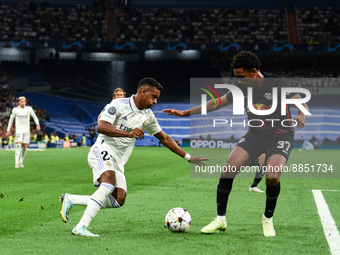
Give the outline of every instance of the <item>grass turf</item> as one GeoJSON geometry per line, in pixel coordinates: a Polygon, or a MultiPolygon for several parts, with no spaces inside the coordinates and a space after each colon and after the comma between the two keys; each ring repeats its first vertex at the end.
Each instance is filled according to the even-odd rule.
{"type": "MultiPolygon", "coordinates": [[[[217,232],[212,235],[202,235],[199,230],[213,220],[216,214],[216,189],[218,179],[190,178],[189,164],[163,147],[136,147],[125,168],[128,190],[126,203],[122,208],[101,210],[93,220],[90,226],[92,232],[100,235],[100,239],[72,236],[70,231],[79,221],[86,207],[78,206],[70,211],[68,224],[62,223],[59,213],[61,207],[57,197],[62,193],[90,195],[97,189],[92,185],[92,173],[87,164],[87,153],[89,148],[51,149],[40,151],[28,150],[25,162],[25,168],[14,169],[14,151],[0,151],[1,162],[0,191],[4,195],[0,200],[0,254],[164,254],[216,254],[220,253],[243,254],[330,254],[328,244],[325,237],[311,189],[340,190],[339,179],[281,179],[282,188],[274,218],[274,224],[277,234],[275,238],[265,238],[262,234],[261,218],[264,210],[265,194],[252,193],[248,191],[252,179],[236,179],[229,199],[227,217],[228,226],[226,232],[217,232]],[[167,212],[174,207],[183,207],[189,211],[192,217],[192,226],[187,233],[172,233],[164,227],[164,219],[167,212]]],[[[299,151],[293,150],[289,163],[332,163],[339,171],[338,151],[299,151]],[[326,162],[316,162],[321,159],[326,162]]],[[[324,196],[339,229],[340,223],[340,207],[339,200],[340,192],[325,192],[324,196]]],[[[265,181],[261,181],[258,188],[265,189],[265,181]]],[[[231,150],[225,150],[227,155],[231,150]]]]}

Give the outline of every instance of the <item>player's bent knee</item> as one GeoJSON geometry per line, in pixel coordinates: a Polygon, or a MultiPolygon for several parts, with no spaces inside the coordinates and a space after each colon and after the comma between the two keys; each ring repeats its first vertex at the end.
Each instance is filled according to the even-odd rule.
{"type": "Polygon", "coordinates": [[[277,185],[279,182],[279,178],[266,178],[266,184],[272,186],[277,185]]]}
{"type": "Polygon", "coordinates": [[[120,188],[116,188],[113,192],[112,195],[120,206],[123,206],[125,203],[126,196],[126,192],[125,190],[120,188]]]}
{"type": "Polygon", "coordinates": [[[117,198],[116,200],[117,202],[120,206],[121,208],[125,203],[125,198],[117,198]]]}

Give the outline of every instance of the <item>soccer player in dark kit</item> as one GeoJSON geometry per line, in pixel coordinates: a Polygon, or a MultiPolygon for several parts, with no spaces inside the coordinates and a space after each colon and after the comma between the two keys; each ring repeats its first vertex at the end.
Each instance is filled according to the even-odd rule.
{"type": "MultiPolygon", "coordinates": [[[[273,224],[273,215],[280,192],[280,178],[283,168],[286,164],[293,146],[294,136],[294,126],[301,128],[305,126],[307,115],[310,115],[308,106],[304,103],[298,102],[294,104],[298,109],[298,115],[292,119],[289,108],[289,104],[281,105],[281,88],[290,87],[289,83],[275,75],[260,72],[261,63],[257,56],[251,52],[247,51],[242,51],[236,56],[231,64],[235,76],[238,80],[237,89],[242,91],[244,96],[244,105],[249,121],[249,129],[230,154],[227,160],[225,167],[226,171],[222,172],[217,189],[217,218],[209,224],[201,229],[201,233],[206,234],[212,234],[217,230],[226,231],[226,212],[229,195],[232,189],[232,185],[235,177],[240,171],[241,167],[247,166],[256,160],[261,154],[265,153],[265,165],[267,170],[265,174],[266,182],[266,202],[264,214],[262,220],[264,236],[271,237],[276,235],[273,224]],[[249,86],[253,90],[252,95],[248,94],[249,86]],[[286,112],[281,114],[281,108],[286,112]],[[271,110],[276,108],[275,112],[271,110]]],[[[235,90],[227,93],[221,97],[222,105],[214,104],[213,100],[208,101],[206,105],[207,112],[213,111],[237,101],[234,94],[235,90]]],[[[170,109],[162,110],[169,115],[184,117],[201,113],[202,106],[198,106],[185,111],[170,109]]],[[[301,99],[300,95],[296,93],[289,94],[285,92],[284,98],[295,99],[301,99]]]]}

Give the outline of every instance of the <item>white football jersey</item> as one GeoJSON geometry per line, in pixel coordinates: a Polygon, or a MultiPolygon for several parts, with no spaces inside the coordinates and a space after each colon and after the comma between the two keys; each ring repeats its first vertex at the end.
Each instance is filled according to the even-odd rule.
{"type": "Polygon", "coordinates": [[[7,131],[10,131],[11,128],[13,123],[14,117],[15,119],[16,133],[30,133],[30,116],[32,116],[36,125],[39,125],[39,121],[36,115],[33,110],[31,106],[26,106],[23,108],[19,107],[21,106],[16,106],[18,107],[13,108],[10,118],[8,126],[7,131]]]}
{"type": "MultiPolygon", "coordinates": [[[[162,131],[161,127],[159,126],[158,122],[151,109],[139,110],[135,104],[133,99],[134,95],[129,98],[121,98],[112,100],[110,104],[107,104],[101,114],[100,121],[106,121],[110,123],[113,127],[117,129],[132,132],[136,127],[148,132],[151,136],[162,131]]],[[[103,134],[100,134],[97,139],[96,143],[102,143],[103,141],[109,145],[115,155],[113,155],[117,162],[120,166],[123,171],[124,166],[128,160],[132,152],[136,140],[135,138],[121,137],[110,137],[103,134]]]]}

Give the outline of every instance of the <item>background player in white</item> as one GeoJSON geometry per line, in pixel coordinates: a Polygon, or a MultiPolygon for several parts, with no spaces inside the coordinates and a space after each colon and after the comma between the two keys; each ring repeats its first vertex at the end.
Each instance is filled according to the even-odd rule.
{"type": "Polygon", "coordinates": [[[116,90],[115,88],[113,95],[113,99],[120,98],[125,98],[126,94],[126,93],[123,89],[119,88],[117,88],[116,90]]]}
{"type": "Polygon", "coordinates": [[[73,228],[72,233],[75,235],[98,237],[98,235],[93,234],[87,229],[92,219],[98,212],[102,208],[116,208],[122,206],[125,202],[127,187],[124,172],[124,165],[127,162],[132,151],[136,140],[144,138],[144,130],[157,138],[168,148],[175,153],[184,158],[189,162],[194,164],[203,165],[203,161],[210,159],[200,157],[192,157],[179,147],[172,138],[163,131],[159,125],[153,113],[149,108],[154,107],[163,88],[157,81],[151,78],[144,78],[139,83],[137,89],[137,94],[127,98],[118,99],[114,100],[104,108],[97,130],[100,134],[96,142],[91,148],[88,155],[88,164],[92,168],[94,185],[100,188],[90,196],[85,196],[66,194],[61,194],[62,209],[60,213],[63,221],[67,223],[69,210],[76,205],[86,205],[87,207],[79,223],[73,228]]]}
{"type": "Polygon", "coordinates": [[[26,99],[24,96],[20,96],[18,102],[19,106],[15,107],[12,111],[7,129],[6,137],[10,136],[10,131],[15,118],[15,129],[16,127],[15,136],[15,168],[24,167],[23,163],[26,153],[27,147],[30,141],[30,117],[32,116],[36,124],[36,128],[39,132],[40,128],[39,121],[31,106],[26,106],[26,99]],[[23,147],[20,154],[21,145],[22,143],[23,147]]]}

